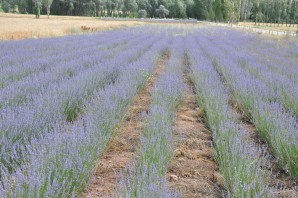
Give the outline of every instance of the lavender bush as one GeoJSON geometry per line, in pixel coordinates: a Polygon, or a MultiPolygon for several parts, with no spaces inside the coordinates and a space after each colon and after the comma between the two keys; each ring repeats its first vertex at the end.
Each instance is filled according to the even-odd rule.
{"type": "Polygon", "coordinates": [[[246,119],[255,125],[261,138],[267,142],[281,167],[297,180],[298,168],[297,79],[297,45],[292,41],[282,41],[278,43],[250,34],[219,27],[167,26],[149,25],[139,27],[115,30],[94,34],[46,39],[0,42],[0,197],[79,197],[92,178],[95,166],[125,114],[132,100],[154,71],[158,57],[166,50],[171,52],[170,59],[163,74],[157,79],[151,91],[152,101],[149,113],[145,115],[147,121],[145,129],[141,136],[141,143],[136,161],[123,172],[113,197],[182,197],[181,193],[168,188],[166,178],[167,165],[173,154],[174,144],[172,133],[175,113],[185,86],[183,82],[182,61],[186,52],[191,64],[189,72],[196,88],[198,102],[203,109],[207,125],[212,133],[215,156],[226,190],[223,196],[230,197],[274,197],[275,187],[268,186],[266,173],[262,168],[268,162],[261,149],[247,140],[247,130],[243,129],[231,105],[231,101],[238,104],[246,119]]]}
{"type": "Polygon", "coordinates": [[[226,58],[226,53],[215,47],[206,39],[202,44],[204,48],[214,60],[213,64],[217,71],[227,83],[236,100],[240,106],[248,120],[254,123],[262,139],[267,141],[279,163],[281,168],[282,168],[296,179],[298,174],[298,155],[297,157],[298,134],[297,121],[290,112],[286,111],[276,98],[276,92],[259,79],[251,75],[247,70],[243,69],[238,61],[234,57],[226,58]]]}
{"type": "Polygon", "coordinates": [[[59,57],[56,57],[55,61],[48,60],[48,62],[51,62],[51,67],[49,67],[44,71],[39,72],[28,76],[14,83],[12,83],[1,90],[0,99],[0,107],[12,106],[17,105],[15,106],[21,105],[24,103],[32,101],[35,94],[39,92],[45,92],[51,84],[64,82],[91,67],[95,67],[99,64],[107,61],[112,58],[121,51],[129,48],[140,42],[145,37],[136,37],[136,39],[127,36],[120,39],[116,39],[110,44],[106,44],[109,46],[113,46],[112,50],[108,47],[105,49],[98,51],[94,48],[91,47],[87,54],[83,50],[77,52],[77,58],[72,60],[68,59],[65,54],[59,54],[59,57]]]}
{"type": "Polygon", "coordinates": [[[149,197],[181,197],[181,194],[177,191],[168,189],[166,183],[166,177],[167,165],[173,154],[174,148],[174,140],[172,134],[172,129],[175,112],[181,98],[182,92],[185,87],[182,78],[183,73],[182,69],[184,50],[180,48],[183,41],[183,37],[177,37],[171,49],[171,55],[164,74],[161,75],[157,80],[152,91],[152,100],[150,110],[146,118],[147,120],[147,124],[144,132],[141,137],[141,143],[137,160],[134,164],[127,168],[119,182],[115,193],[112,197],[138,197],[142,198],[149,197]]]}
{"type": "Polygon", "coordinates": [[[21,148],[25,148],[26,161],[21,166],[17,167],[11,172],[2,163],[1,172],[2,182],[0,188],[1,197],[73,197],[80,194],[88,182],[94,170],[98,157],[104,149],[106,144],[116,128],[118,124],[123,117],[130,102],[142,84],[144,84],[149,74],[153,72],[156,60],[162,50],[164,51],[171,39],[164,39],[152,47],[150,51],[146,51],[142,59],[123,65],[118,80],[113,84],[108,85],[93,95],[90,103],[85,105],[86,113],[78,118],[74,123],[57,124],[53,126],[53,130],[40,137],[32,139],[30,143],[26,144],[21,148]]]}
{"type": "Polygon", "coordinates": [[[152,37],[145,42],[138,49],[132,48],[119,54],[119,56],[112,58],[110,61],[97,64],[93,67],[89,68],[75,77],[58,84],[51,84],[48,89],[43,92],[36,95],[31,102],[24,105],[17,106],[13,108],[9,107],[1,109],[1,117],[2,117],[0,125],[2,134],[0,142],[1,148],[1,153],[0,157],[1,161],[9,166],[19,165],[24,158],[19,158],[20,162],[15,158],[11,159],[10,154],[11,153],[16,150],[20,150],[18,147],[24,142],[30,142],[32,137],[38,137],[43,133],[47,133],[51,131],[55,125],[65,121],[75,121],[84,107],[90,99],[95,91],[111,83],[115,83],[125,65],[139,60],[142,55],[152,47],[153,43],[160,39],[160,37],[157,33],[156,37],[152,37]]]}
{"type": "Polygon", "coordinates": [[[198,103],[204,108],[207,122],[212,132],[214,148],[215,150],[215,159],[219,166],[219,170],[224,179],[224,184],[227,190],[227,197],[269,197],[273,196],[271,189],[269,189],[266,180],[265,172],[261,169],[261,165],[267,162],[260,158],[261,154],[261,149],[247,142],[245,135],[245,129],[239,128],[229,102],[229,93],[227,89],[224,85],[216,71],[212,66],[212,62],[197,45],[197,43],[205,42],[200,39],[196,40],[194,37],[188,37],[187,42],[188,55],[191,61],[191,75],[198,93],[198,103]]]}

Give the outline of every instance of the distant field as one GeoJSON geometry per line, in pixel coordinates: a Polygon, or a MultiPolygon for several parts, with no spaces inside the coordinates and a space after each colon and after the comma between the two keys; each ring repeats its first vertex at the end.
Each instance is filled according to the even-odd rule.
{"type": "Polygon", "coordinates": [[[276,24],[271,23],[271,27],[270,24],[262,23],[260,24],[259,22],[256,26],[254,22],[245,22],[247,23],[242,22],[237,25],[246,26],[252,27],[265,29],[279,31],[289,31],[296,32],[298,30],[297,25],[294,25],[294,28],[292,24],[291,23],[291,27],[286,27],[286,25],[281,25],[281,23],[278,27],[276,24]]]}
{"type": "MultiPolygon", "coordinates": [[[[70,16],[50,16],[49,20],[46,15],[41,15],[41,19],[36,20],[34,15],[17,14],[5,13],[0,13],[0,22],[1,26],[0,31],[0,40],[16,40],[28,38],[38,38],[62,36],[72,34],[79,34],[89,32],[99,31],[104,30],[109,30],[119,28],[136,26],[151,23],[171,23],[179,26],[188,24],[190,26],[199,26],[209,24],[211,23],[196,23],[195,20],[175,20],[167,19],[169,20],[157,19],[134,19],[130,21],[129,19],[121,19],[105,18],[101,19],[92,17],[70,16]]],[[[260,25],[256,25],[252,22],[245,23],[238,23],[238,25],[278,31],[288,31],[295,32],[298,30],[297,26],[286,27],[285,25],[275,26],[260,25]]]]}
{"type": "Polygon", "coordinates": [[[130,27],[138,25],[143,24],[142,22],[124,21],[105,21],[99,20],[95,18],[89,17],[60,16],[50,16],[49,20],[46,15],[42,15],[40,19],[36,20],[34,15],[12,14],[0,13],[0,22],[1,26],[0,31],[0,40],[22,39],[27,38],[34,38],[47,37],[60,36],[85,32],[114,29],[124,27],[130,27]]]}

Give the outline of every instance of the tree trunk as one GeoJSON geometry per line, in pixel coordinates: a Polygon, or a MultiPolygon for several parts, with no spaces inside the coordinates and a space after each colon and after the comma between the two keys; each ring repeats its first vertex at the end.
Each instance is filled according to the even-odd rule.
{"type": "Polygon", "coordinates": [[[247,13],[246,9],[245,11],[244,16],[244,23],[246,23],[247,13]]]}
{"type": "Polygon", "coordinates": [[[244,19],[246,23],[247,17],[248,7],[250,3],[250,0],[247,0],[245,6],[245,10],[244,17],[246,19],[244,19]]]}
{"type": "Polygon", "coordinates": [[[40,17],[40,9],[39,5],[37,5],[36,18],[39,19],[40,17]]]}
{"type": "Polygon", "coordinates": [[[50,7],[48,5],[47,9],[47,13],[48,17],[49,20],[50,12],[50,7]]]}

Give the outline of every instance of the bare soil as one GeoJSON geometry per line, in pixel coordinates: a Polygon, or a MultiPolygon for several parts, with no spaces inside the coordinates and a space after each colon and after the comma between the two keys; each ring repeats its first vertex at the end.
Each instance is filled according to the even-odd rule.
{"type": "Polygon", "coordinates": [[[181,191],[184,197],[190,198],[199,197],[209,198],[218,197],[222,197],[222,183],[223,181],[218,171],[218,168],[213,159],[214,151],[212,147],[212,141],[210,132],[208,131],[203,122],[202,113],[203,111],[198,106],[196,102],[196,96],[193,90],[194,87],[188,74],[185,72],[184,77],[184,81],[188,84],[189,88],[183,93],[183,101],[177,112],[175,121],[174,134],[177,145],[174,156],[170,163],[167,175],[168,177],[170,187],[181,191]]]}
{"type": "Polygon", "coordinates": [[[137,95],[134,99],[125,119],[120,126],[113,139],[109,143],[106,151],[100,159],[93,177],[93,181],[91,183],[86,189],[82,197],[88,197],[89,192],[92,197],[104,197],[109,194],[113,192],[116,186],[116,182],[120,177],[120,172],[132,162],[132,160],[136,158],[136,151],[139,146],[140,142],[140,135],[145,123],[143,122],[145,121],[142,115],[141,116],[142,112],[147,112],[149,111],[151,96],[150,91],[155,81],[158,77],[164,70],[166,62],[169,58],[169,54],[165,52],[159,60],[154,74],[147,83],[137,95]]]}
{"type": "Polygon", "coordinates": [[[233,109],[236,116],[238,120],[239,127],[246,129],[246,139],[251,143],[257,147],[260,147],[262,150],[262,154],[260,157],[268,156],[268,163],[263,164],[263,170],[267,172],[268,180],[269,187],[275,188],[276,189],[274,193],[276,197],[280,198],[284,198],[297,197],[298,195],[297,191],[298,187],[297,182],[282,170],[277,163],[277,159],[273,155],[267,143],[261,140],[256,127],[245,118],[242,113],[239,109],[235,100],[232,100],[233,109]]]}

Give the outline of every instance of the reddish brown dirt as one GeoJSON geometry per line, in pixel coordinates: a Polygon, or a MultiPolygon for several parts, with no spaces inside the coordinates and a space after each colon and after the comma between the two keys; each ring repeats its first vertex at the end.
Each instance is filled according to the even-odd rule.
{"type": "Polygon", "coordinates": [[[202,110],[197,107],[196,98],[195,94],[192,90],[193,86],[189,76],[185,72],[184,80],[189,86],[188,90],[183,93],[183,101],[177,112],[175,121],[174,134],[176,140],[177,148],[174,156],[170,163],[167,175],[168,177],[170,187],[181,191],[183,196],[188,198],[201,197],[207,198],[216,197],[222,197],[222,180],[216,164],[213,160],[213,155],[214,151],[211,145],[211,136],[202,121],[202,110]]]}
{"type": "Polygon", "coordinates": [[[268,180],[269,187],[272,187],[275,196],[279,198],[283,198],[296,197],[298,196],[297,192],[298,188],[297,182],[296,182],[279,167],[277,163],[277,159],[273,156],[271,151],[268,146],[268,144],[260,139],[258,132],[256,128],[252,123],[248,122],[242,114],[241,110],[239,109],[235,100],[232,100],[233,109],[236,116],[238,120],[239,126],[240,127],[245,129],[247,133],[246,134],[246,139],[251,143],[257,147],[261,147],[263,155],[259,157],[268,156],[267,163],[263,164],[263,170],[267,172],[268,180]]]}
{"type": "Polygon", "coordinates": [[[109,143],[106,151],[100,159],[93,177],[94,178],[90,185],[86,189],[82,197],[88,197],[88,193],[93,197],[104,197],[109,194],[113,192],[116,185],[116,179],[120,178],[120,173],[136,156],[136,151],[139,145],[140,141],[140,134],[143,128],[144,124],[144,120],[142,117],[141,113],[149,111],[150,103],[150,91],[156,79],[164,70],[166,61],[169,59],[169,54],[165,52],[159,60],[154,74],[147,83],[140,91],[134,99],[125,119],[121,124],[114,137],[109,143]]]}

